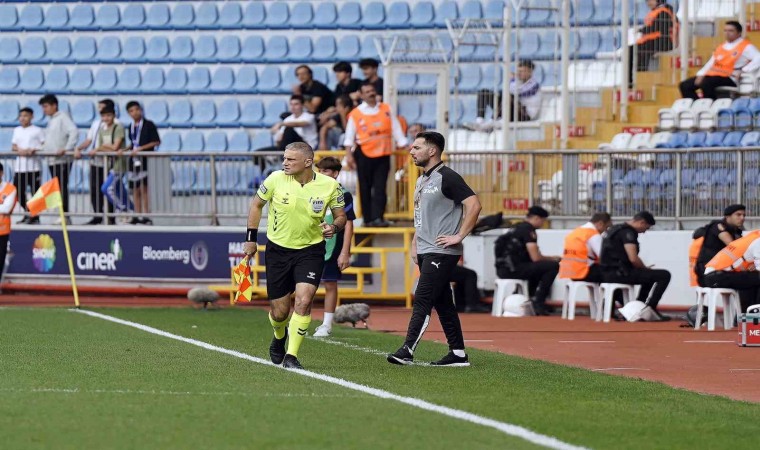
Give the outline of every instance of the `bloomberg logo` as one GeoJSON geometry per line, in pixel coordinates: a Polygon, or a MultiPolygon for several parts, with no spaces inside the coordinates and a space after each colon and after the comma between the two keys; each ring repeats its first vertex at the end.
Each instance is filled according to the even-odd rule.
{"type": "Polygon", "coordinates": [[[117,271],[116,262],[122,259],[123,255],[122,249],[120,245],[119,239],[113,239],[110,244],[110,252],[83,252],[78,254],[76,260],[77,266],[79,270],[102,271],[117,271]]]}

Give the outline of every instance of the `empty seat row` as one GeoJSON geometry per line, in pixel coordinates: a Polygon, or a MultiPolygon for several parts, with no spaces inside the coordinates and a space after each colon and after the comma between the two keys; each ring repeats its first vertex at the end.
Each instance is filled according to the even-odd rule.
{"type": "MultiPolygon", "coordinates": [[[[750,148],[760,146],[760,131],[745,132],[741,131],[719,131],[707,132],[703,131],[689,132],[677,132],[673,133],[666,131],[653,134],[647,132],[634,134],[624,132],[615,135],[610,143],[600,145],[599,148],[603,150],[632,150],[658,148],[667,149],[690,148],[712,148],[721,147],[750,148]]],[[[670,155],[658,155],[662,162],[670,155]]],[[[684,156],[684,160],[689,159],[684,156]]]]}

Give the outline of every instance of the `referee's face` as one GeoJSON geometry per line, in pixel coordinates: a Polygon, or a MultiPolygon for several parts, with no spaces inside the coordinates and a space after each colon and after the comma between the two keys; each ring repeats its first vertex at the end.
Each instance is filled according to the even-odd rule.
{"type": "Polygon", "coordinates": [[[283,170],[286,175],[300,175],[307,167],[307,160],[310,167],[310,159],[307,159],[303,153],[295,150],[285,150],[283,161],[283,170]]]}

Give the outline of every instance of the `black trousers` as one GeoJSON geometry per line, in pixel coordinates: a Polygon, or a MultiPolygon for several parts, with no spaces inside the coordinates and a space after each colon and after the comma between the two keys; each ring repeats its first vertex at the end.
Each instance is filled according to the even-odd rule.
{"type": "Polygon", "coordinates": [[[736,289],[739,293],[742,312],[746,311],[749,306],[760,303],[758,299],[760,292],[760,273],[756,272],[729,272],[719,271],[712,272],[704,276],[705,287],[736,289]]]}
{"type": "Polygon", "coordinates": [[[630,46],[629,57],[629,83],[633,83],[633,71],[644,72],[649,71],[649,65],[653,56],[658,53],[667,52],[672,50],[672,41],[669,39],[653,39],[637,45],[634,50],[634,46],[630,46]],[[636,55],[636,61],[634,66],[634,55],[636,55]]]}
{"type": "Polygon", "coordinates": [[[101,218],[104,211],[111,213],[113,210],[112,206],[106,199],[101,190],[101,186],[105,183],[106,175],[103,166],[91,166],[90,171],[90,199],[93,210],[96,215],[96,219],[101,218]]]}
{"type": "Polygon", "coordinates": [[[382,220],[384,216],[387,199],[387,182],[390,169],[390,156],[386,156],[370,158],[363,154],[360,147],[357,147],[354,156],[356,164],[360,198],[360,202],[364,224],[366,224],[375,220],[382,220]]]}
{"type": "Polygon", "coordinates": [[[70,212],[69,205],[69,194],[68,190],[69,186],[69,178],[71,167],[71,162],[61,163],[48,165],[48,168],[51,174],[51,177],[58,177],[60,188],[64,212],[70,212]]]}
{"type": "Polygon", "coordinates": [[[543,305],[550,294],[552,285],[559,271],[559,263],[555,261],[539,261],[537,262],[524,263],[516,266],[514,271],[510,271],[504,267],[497,267],[497,274],[499,278],[512,279],[521,279],[528,280],[530,295],[535,298],[536,303],[543,305]]]}
{"type": "Polygon", "coordinates": [[[454,290],[454,298],[457,310],[462,311],[467,306],[477,306],[481,301],[480,293],[477,287],[477,273],[470,269],[457,264],[452,271],[451,276],[451,281],[456,283],[454,290]]]}
{"type": "Polygon", "coordinates": [[[409,323],[405,344],[413,352],[422,337],[429,323],[432,309],[435,308],[451,350],[464,350],[464,341],[460,322],[453,299],[450,285],[452,272],[457,265],[460,257],[456,255],[428,254],[418,255],[418,264],[420,271],[420,276],[415,294],[412,316],[409,323]]]}
{"type": "Polygon", "coordinates": [[[13,182],[17,189],[17,198],[20,205],[26,210],[27,201],[26,192],[27,188],[31,189],[31,194],[34,195],[39,188],[41,183],[41,172],[19,172],[15,174],[13,182]]]}
{"type": "Polygon", "coordinates": [[[0,236],[0,281],[2,281],[2,275],[5,268],[5,262],[7,254],[7,250],[9,238],[9,234],[0,236]]]}
{"type": "Polygon", "coordinates": [[[290,127],[285,127],[282,138],[279,145],[279,150],[284,151],[286,146],[292,143],[300,142],[304,142],[302,137],[296,132],[294,128],[290,127]]]}
{"type": "Polygon", "coordinates": [[[690,98],[696,100],[700,97],[696,94],[697,89],[702,89],[704,98],[716,99],[717,97],[716,88],[725,86],[736,87],[736,85],[732,79],[728,77],[710,76],[705,76],[700,86],[695,86],[695,77],[688,78],[680,83],[679,87],[683,98],[690,98]]]}
{"type": "MultiPolygon", "coordinates": [[[[496,109],[493,119],[498,119],[501,115],[501,94],[487,89],[482,89],[478,91],[476,100],[477,102],[477,117],[485,118],[486,108],[494,106],[494,100],[497,104],[496,109]]],[[[510,95],[508,103],[512,106],[510,109],[514,109],[517,112],[510,117],[517,117],[517,121],[530,121],[531,119],[524,106],[519,101],[515,107],[513,98],[510,95]]]]}
{"type": "Polygon", "coordinates": [[[649,297],[648,305],[655,309],[661,299],[671,280],[671,275],[669,271],[662,269],[647,269],[633,268],[626,271],[606,271],[604,275],[604,282],[630,284],[641,286],[638,297],[639,301],[646,302],[649,297]]]}
{"type": "Polygon", "coordinates": [[[573,279],[573,281],[583,281],[591,283],[600,283],[604,282],[604,273],[602,269],[597,263],[589,267],[589,271],[585,277],[581,279],[573,279]]]}

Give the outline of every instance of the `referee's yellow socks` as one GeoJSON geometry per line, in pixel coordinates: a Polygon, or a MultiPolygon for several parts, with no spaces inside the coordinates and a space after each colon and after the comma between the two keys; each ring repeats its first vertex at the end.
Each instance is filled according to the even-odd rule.
{"type": "Polygon", "coordinates": [[[293,312],[288,328],[289,336],[287,353],[296,357],[298,356],[298,351],[307,333],[311,320],[311,316],[309,315],[303,316],[293,312]]]}
{"type": "Polygon", "coordinates": [[[269,318],[270,322],[273,328],[275,338],[280,339],[284,338],[288,320],[287,318],[280,322],[275,321],[272,316],[270,311],[269,318]]]}

